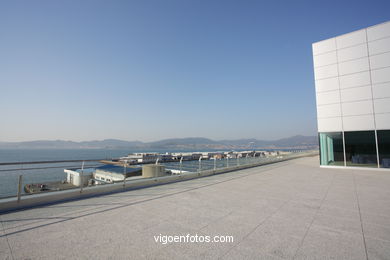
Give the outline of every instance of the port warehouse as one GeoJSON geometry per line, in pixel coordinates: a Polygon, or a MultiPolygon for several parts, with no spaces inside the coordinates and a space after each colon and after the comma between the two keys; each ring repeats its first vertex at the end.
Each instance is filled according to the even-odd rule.
{"type": "Polygon", "coordinates": [[[320,165],[326,167],[353,167],[390,168],[390,21],[325,40],[313,44],[313,52],[318,126],[320,150],[320,165]]]}
{"type": "MultiPolygon", "coordinates": [[[[277,156],[276,152],[272,155],[264,157],[248,157],[239,164],[232,164],[218,168],[214,168],[210,167],[206,168],[198,169],[200,171],[186,172],[179,174],[167,174],[164,165],[149,164],[143,165],[143,168],[148,167],[147,173],[140,178],[136,178],[129,181],[124,181],[107,185],[98,185],[88,186],[80,185],[79,189],[72,189],[53,192],[47,192],[25,196],[17,197],[11,197],[0,199],[0,212],[5,211],[21,209],[28,207],[33,207],[57,202],[103,195],[108,193],[126,191],[124,190],[134,189],[174,182],[186,180],[234,171],[242,169],[280,162],[306,156],[318,155],[318,151],[300,151],[302,152],[287,153],[277,156]]],[[[233,161],[239,162],[239,158],[233,161]]]]}

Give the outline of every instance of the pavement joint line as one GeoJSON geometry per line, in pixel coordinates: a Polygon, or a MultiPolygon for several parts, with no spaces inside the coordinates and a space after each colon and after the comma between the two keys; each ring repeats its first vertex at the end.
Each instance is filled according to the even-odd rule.
{"type": "Polygon", "coordinates": [[[291,201],[291,198],[288,200],[271,213],[263,220],[250,231],[236,244],[231,247],[223,254],[219,257],[217,258],[219,259],[223,259],[229,252],[235,248],[244,241],[246,240],[249,235],[250,235],[266,222],[269,219],[277,213],[277,212],[291,201]]]}
{"type": "Polygon", "coordinates": [[[308,233],[312,226],[323,204],[325,200],[328,195],[329,191],[335,180],[336,173],[333,173],[332,179],[328,187],[326,192],[321,201],[320,205],[316,211],[310,224],[308,228],[307,228],[305,233],[292,259],[295,259],[299,251],[303,245],[308,233]]]}
{"type": "MultiPolygon", "coordinates": [[[[14,256],[12,248],[9,242],[8,237],[5,231],[3,222],[1,218],[1,214],[0,217],[0,222],[2,227],[2,231],[5,235],[5,239],[7,243],[7,245],[9,249],[11,254],[11,258],[14,260],[15,259],[14,256]]],[[[2,234],[1,238],[3,236],[2,234]]]]}
{"type": "MultiPolygon", "coordinates": [[[[278,168],[284,167],[290,164],[292,162],[288,161],[280,165],[276,165],[274,164],[266,169],[261,170],[263,171],[245,174],[235,177],[221,181],[212,183],[181,191],[167,194],[153,198],[148,199],[134,202],[127,204],[109,208],[95,212],[93,212],[78,216],[60,220],[55,222],[40,225],[22,230],[15,231],[7,234],[1,235],[0,238],[6,236],[13,235],[24,232],[36,229],[42,227],[50,225],[58,224],[63,222],[68,221],[101,213],[130,206],[151,201],[158,199],[176,195],[194,190],[197,190],[202,188],[220,184],[249,176],[256,174],[262,173],[278,168]]],[[[152,189],[153,187],[147,187],[152,189]]]]}
{"type": "MultiPolygon", "coordinates": [[[[61,220],[71,220],[71,217],[50,217],[48,218],[41,218],[41,220],[34,221],[27,223],[15,226],[11,226],[11,227],[4,228],[4,231],[6,231],[14,229],[18,229],[29,226],[47,221],[60,219],[61,220]]],[[[2,221],[5,222],[22,221],[29,221],[30,219],[20,219],[21,220],[16,220],[2,221]]],[[[32,220],[34,220],[35,219],[31,219],[32,220]]]]}
{"type": "Polygon", "coordinates": [[[198,231],[201,231],[207,227],[211,225],[210,224],[214,223],[223,219],[232,214],[234,211],[230,211],[230,212],[224,215],[219,218],[217,218],[217,219],[210,222],[206,225],[198,229],[198,231]]]}
{"type": "MultiPolygon", "coordinates": [[[[109,204],[108,203],[105,205],[103,205],[99,207],[95,207],[86,209],[83,209],[59,215],[56,216],[59,217],[63,217],[64,220],[70,220],[73,218],[67,216],[77,213],[82,213],[90,211],[96,211],[97,209],[101,209],[105,207],[110,207],[113,203],[109,204]]],[[[39,220],[24,224],[24,225],[15,226],[4,229],[4,231],[27,226],[39,223],[45,222],[45,220],[54,219],[52,218],[45,218],[47,219],[42,218],[42,220],[39,220]]],[[[237,176],[239,177],[243,177],[248,175],[252,175],[258,173],[258,171],[256,172],[251,171],[245,175],[241,176],[237,176]]],[[[53,205],[43,206],[49,208],[54,208],[58,206],[55,204],[56,205],[53,205]]],[[[152,188],[157,189],[161,187],[162,186],[151,186],[153,187],[148,187],[144,189],[152,188]]],[[[115,203],[113,204],[118,204],[124,206],[128,205],[127,204],[121,203],[115,203]]],[[[111,195],[107,195],[107,197],[117,197],[119,196],[111,195]]],[[[244,169],[241,170],[246,172],[252,169],[244,169]]],[[[162,195],[169,195],[169,193],[164,193],[166,194],[159,194],[155,196],[162,195]]],[[[275,165],[270,165],[271,169],[278,168],[276,167],[272,167],[275,165]]],[[[73,205],[75,206],[70,205],[69,207],[76,207],[80,205],[73,205]]],[[[213,184],[217,184],[222,182],[215,183],[215,181],[214,181],[210,183],[213,184]]],[[[183,189],[179,189],[182,191],[186,191],[187,188],[183,189]]],[[[172,185],[179,184],[180,182],[178,183],[172,183],[172,185]]],[[[65,202],[65,204],[67,203],[71,203],[74,201],[69,201],[71,202],[65,202]]],[[[193,186],[198,187],[199,183],[193,186]]],[[[91,207],[94,205],[84,205],[87,206],[91,207]]],[[[20,221],[27,220],[29,219],[21,219],[20,221]]],[[[141,194],[141,196],[147,196],[148,194],[145,195],[141,194]]],[[[12,220],[8,222],[14,221],[18,221],[18,220],[12,220]]],[[[260,172],[263,172],[268,169],[263,169],[265,170],[260,172]]],[[[120,196],[123,197],[129,197],[127,196],[120,196]]],[[[278,167],[282,167],[279,164],[278,167]]],[[[225,175],[221,175],[219,176],[224,176],[225,178],[225,175]]],[[[33,208],[32,210],[36,209],[37,208],[33,208]]],[[[193,179],[196,180],[200,180],[198,179],[193,179]]],[[[233,178],[233,179],[237,178],[238,177],[233,178]]],[[[228,180],[232,179],[232,178],[228,179],[228,180]]],[[[127,192],[131,192],[133,191],[129,191],[127,192]]],[[[55,223],[54,221],[53,224],[55,223]]]]}
{"type": "Polygon", "coordinates": [[[309,155],[302,155],[304,156],[293,157],[278,161],[273,161],[260,164],[256,165],[250,165],[244,168],[240,169],[232,169],[218,173],[216,173],[209,175],[201,175],[197,177],[183,180],[172,181],[172,182],[156,184],[152,185],[142,186],[134,188],[128,188],[125,190],[110,191],[110,192],[91,195],[88,195],[84,197],[73,198],[43,203],[44,204],[31,205],[20,208],[10,209],[4,211],[0,210],[0,215],[4,215],[8,213],[32,209],[37,208],[41,208],[63,203],[71,202],[76,201],[93,198],[111,195],[114,194],[132,191],[145,189],[154,187],[158,187],[172,184],[190,181],[195,180],[200,180],[207,177],[218,176],[223,176],[230,173],[236,173],[241,171],[246,172],[259,167],[266,168],[269,170],[271,166],[277,165],[284,164],[282,165],[288,164],[293,160],[311,157],[313,157],[309,155]]]}
{"type": "MultiPolygon", "coordinates": [[[[96,211],[96,209],[100,209],[108,206],[109,207],[114,204],[126,206],[128,204],[120,203],[114,203],[108,204],[108,203],[99,207],[95,207],[86,209],[83,209],[75,211],[68,213],[57,215],[58,218],[62,217],[63,218],[71,219],[67,216],[77,213],[82,213],[90,211],[96,211]]],[[[33,222],[32,222],[22,225],[7,228],[4,230],[8,230],[39,223],[45,222],[45,220],[53,219],[53,217],[49,218],[47,218],[33,222]]],[[[147,187],[146,189],[150,188],[157,189],[161,187],[161,186],[153,186],[151,187],[147,187]]],[[[45,207],[49,208],[54,208],[58,206],[59,205],[50,205],[45,207]]],[[[170,193],[161,194],[161,193],[156,195],[150,194],[151,196],[166,195],[170,193]]],[[[8,222],[14,221],[18,221],[29,220],[27,219],[23,219],[19,220],[12,220],[8,222]]],[[[251,172],[246,175],[251,175],[257,173],[251,171],[251,172]]],[[[107,195],[107,197],[117,197],[119,196],[111,195],[107,195]]],[[[80,205],[71,205],[67,207],[77,207],[80,205]]],[[[94,205],[85,205],[83,206],[90,207],[97,204],[92,204],[94,205]]],[[[194,185],[195,189],[198,185],[203,183],[197,183],[199,184],[194,185]]],[[[181,189],[179,190],[184,191],[189,188],[184,188],[186,189],[181,189]]],[[[215,181],[212,181],[211,184],[215,184],[215,181]]],[[[242,171],[251,170],[249,169],[245,169],[242,171]]],[[[141,194],[141,196],[147,196],[148,194],[145,195],[141,194]]],[[[65,204],[68,203],[73,203],[71,202],[65,202],[65,204]]],[[[178,183],[173,183],[172,185],[176,184],[180,184],[178,183]]],[[[127,196],[120,196],[123,197],[129,197],[127,196]]],[[[273,169],[277,167],[272,167],[272,169],[273,169]]],[[[195,179],[193,180],[197,180],[199,179],[195,179]]]]}
{"type": "MultiPolygon", "coordinates": [[[[59,218],[65,219],[69,219],[69,217],[67,216],[77,213],[82,213],[90,211],[92,211],[113,205],[127,205],[124,203],[108,203],[104,204],[100,204],[82,205],[70,205],[65,207],[92,207],[94,208],[91,208],[83,209],[63,214],[58,215],[54,217],[41,218],[41,220],[39,220],[27,223],[23,225],[15,226],[6,228],[3,230],[9,230],[22,227],[24,226],[28,226],[34,224],[45,222],[45,220],[56,219],[54,218],[61,219],[59,218]],[[93,207],[95,205],[99,205],[101,207],[93,207]]],[[[142,194],[138,196],[151,196],[166,195],[161,193],[159,194],[154,194],[156,195],[150,194],[142,194]]],[[[25,221],[31,219],[19,219],[15,220],[11,220],[3,221],[4,222],[25,221]]],[[[46,207],[50,208],[63,207],[65,206],[51,205],[46,207]]],[[[107,197],[119,197],[117,196],[107,195],[107,197]]],[[[127,196],[120,196],[123,197],[129,197],[127,196]]],[[[68,202],[71,203],[73,202],[68,202]]]]}
{"type": "MultiPolygon", "coordinates": [[[[110,204],[104,205],[97,207],[92,207],[96,204],[92,204],[88,206],[94,208],[82,209],[75,211],[69,212],[64,214],[60,214],[54,217],[51,217],[41,218],[41,220],[34,221],[27,223],[23,225],[16,226],[5,228],[5,230],[8,230],[30,225],[40,223],[45,222],[45,220],[58,219],[69,219],[72,217],[67,217],[70,215],[80,213],[84,213],[90,211],[97,210],[95,209],[100,209],[105,207],[110,206],[110,204]]],[[[22,221],[35,220],[30,218],[31,219],[17,219],[4,221],[2,222],[7,222],[22,221]]],[[[122,203],[121,203],[117,203],[115,204],[126,205],[122,203]]],[[[88,205],[83,205],[86,206],[88,205]]],[[[50,207],[52,206],[47,206],[50,207]]]]}
{"type": "Polygon", "coordinates": [[[351,174],[352,174],[354,183],[354,187],[357,203],[359,215],[361,227],[362,234],[364,246],[366,258],[366,260],[368,260],[368,255],[366,243],[366,239],[365,237],[363,224],[362,217],[360,209],[360,205],[359,200],[357,188],[355,175],[353,171],[351,174]]]}

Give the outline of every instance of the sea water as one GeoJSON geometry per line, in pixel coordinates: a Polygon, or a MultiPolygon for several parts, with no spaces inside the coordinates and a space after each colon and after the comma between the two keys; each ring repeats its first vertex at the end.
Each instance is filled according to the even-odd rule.
{"type": "MultiPolygon", "coordinates": [[[[18,162],[50,161],[61,160],[86,160],[109,159],[122,157],[134,152],[155,152],[159,153],[174,152],[196,152],[187,150],[158,150],[160,149],[148,150],[112,149],[0,149],[0,162],[12,162],[16,165],[8,165],[0,166],[0,198],[12,196],[16,196],[19,175],[23,175],[23,185],[33,183],[40,183],[60,181],[66,179],[66,174],[63,169],[70,168],[81,168],[82,162],[47,164],[18,164],[18,162]],[[30,168],[46,168],[44,169],[28,169],[30,168]]],[[[197,162],[183,162],[184,170],[196,170],[198,166],[197,162]]],[[[92,166],[98,166],[102,164],[95,162],[85,162],[85,168],[92,166]]],[[[169,163],[166,167],[179,168],[178,163],[169,163]]]]}

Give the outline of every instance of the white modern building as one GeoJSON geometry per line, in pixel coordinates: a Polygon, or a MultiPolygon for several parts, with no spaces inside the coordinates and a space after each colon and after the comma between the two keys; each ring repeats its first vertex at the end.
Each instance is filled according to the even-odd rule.
{"type": "Polygon", "coordinates": [[[313,44],[313,54],[317,108],[318,128],[320,144],[320,164],[328,166],[358,166],[382,168],[390,168],[390,22],[384,23],[318,42],[313,44]]]}
{"type": "Polygon", "coordinates": [[[83,186],[87,186],[89,181],[89,180],[93,178],[93,174],[95,170],[94,168],[87,168],[82,170],[80,169],[64,169],[64,171],[67,175],[67,180],[66,178],[67,183],[69,183],[79,187],[83,182],[83,186]]]}

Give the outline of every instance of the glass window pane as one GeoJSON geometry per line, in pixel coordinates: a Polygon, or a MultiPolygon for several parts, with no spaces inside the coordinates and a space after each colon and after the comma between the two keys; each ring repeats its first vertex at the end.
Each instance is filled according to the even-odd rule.
{"type": "Polygon", "coordinates": [[[385,168],[390,168],[390,130],[378,130],[377,133],[378,145],[379,157],[380,163],[380,167],[385,168]]]}
{"type": "Polygon", "coordinates": [[[343,142],[342,137],[342,133],[340,132],[334,132],[332,133],[319,133],[320,145],[320,164],[323,165],[329,165],[344,166],[343,142]]]}
{"type": "Polygon", "coordinates": [[[355,131],[353,132],[345,132],[344,135],[345,140],[346,162],[346,166],[356,166],[373,167],[377,167],[377,160],[375,138],[375,131],[355,131]]]}

